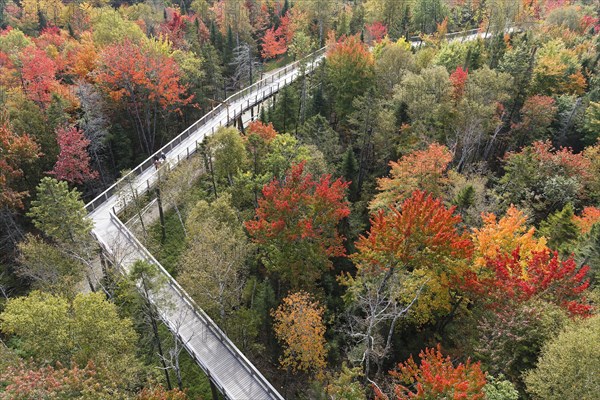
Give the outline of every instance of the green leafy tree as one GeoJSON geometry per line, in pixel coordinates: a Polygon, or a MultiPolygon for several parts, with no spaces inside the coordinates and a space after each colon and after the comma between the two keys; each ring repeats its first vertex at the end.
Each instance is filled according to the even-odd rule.
{"type": "Polygon", "coordinates": [[[182,283],[199,305],[220,322],[224,322],[229,315],[240,306],[242,290],[246,280],[247,274],[246,261],[251,249],[236,212],[231,205],[231,196],[224,195],[211,204],[204,201],[198,202],[190,214],[186,222],[188,233],[187,248],[180,261],[179,276],[182,283]]]}
{"type": "MultiPolygon", "coordinates": [[[[400,39],[398,42],[384,42],[385,44],[382,48],[375,53],[375,68],[376,80],[378,87],[383,94],[391,95],[395,86],[400,83],[408,71],[416,72],[414,56],[412,53],[410,43],[400,39]]],[[[392,3],[397,3],[397,0],[391,0],[392,3]]]]}
{"type": "Polygon", "coordinates": [[[437,24],[441,23],[448,14],[447,6],[443,0],[417,0],[414,4],[412,11],[412,22],[414,27],[421,32],[424,33],[430,34],[435,32],[437,28],[437,24]]]}
{"type": "Polygon", "coordinates": [[[600,345],[600,316],[597,315],[586,320],[580,321],[575,321],[563,331],[554,339],[548,342],[544,347],[536,369],[525,374],[525,381],[527,385],[527,390],[535,399],[554,400],[568,400],[591,399],[596,398],[600,384],[600,345]]]}
{"type": "Polygon", "coordinates": [[[23,241],[19,243],[18,247],[19,251],[19,265],[15,267],[18,275],[31,281],[33,288],[49,292],[55,294],[59,294],[71,298],[75,295],[78,285],[84,277],[84,267],[80,262],[68,257],[55,246],[48,243],[38,236],[28,234],[23,241]]]}
{"type": "Polygon", "coordinates": [[[269,113],[270,118],[277,131],[285,133],[295,131],[298,123],[299,105],[299,101],[300,99],[297,93],[290,87],[286,85],[279,93],[274,106],[269,113]]]}
{"type": "Polygon", "coordinates": [[[108,302],[101,293],[79,294],[71,301],[63,297],[37,291],[33,291],[26,297],[20,297],[9,300],[4,311],[0,316],[0,328],[6,334],[15,336],[20,350],[41,364],[60,361],[63,365],[85,365],[92,360],[97,366],[102,366],[107,378],[114,379],[115,384],[124,384],[135,380],[140,368],[135,356],[135,342],[137,338],[130,320],[121,318],[115,305],[108,302]]]}
{"type": "Polygon", "coordinates": [[[503,375],[500,375],[496,378],[490,375],[487,375],[487,384],[483,387],[483,391],[487,400],[519,400],[519,392],[515,388],[513,384],[509,381],[504,379],[503,375]]]}
{"type": "Polygon", "coordinates": [[[302,143],[312,145],[321,150],[325,158],[330,165],[336,165],[340,161],[342,152],[339,139],[338,133],[333,130],[326,119],[320,115],[316,115],[306,121],[299,130],[297,135],[302,143]]]}
{"type": "Polygon", "coordinates": [[[247,162],[246,157],[246,153],[243,141],[239,131],[235,128],[228,127],[220,129],[213,135],[208,138],[206,146],[213,160],[213,165],[215,176],[218,182],[226,183],[231,186],[233,184],[235,176],[239,170],[244,168],[247,162]]]}
{"type": "Polygon", "coordinates": [[[502,374],[520,389],[524,388],[521,376],[523,372],[533,368],[536,364],[543,345],[565,326],[568,321],[568,316],[560,307],[544,301],[537,300],[518,305],[510,305],[494,312],[490,311],[483,312],[478,319],[477,328],[478,336],[476,340],[475,352],[487,367],[489,372],[493,374],[502,374]]]}
{"type": "Polygon", "coordinates": [[[362,375],[360,367],[350,368],[344,363],[341,370],[330,382],[326,389],[326,391],[332,400],[366,400],[365,389],[361,383],[358,380],[362,375]]]}

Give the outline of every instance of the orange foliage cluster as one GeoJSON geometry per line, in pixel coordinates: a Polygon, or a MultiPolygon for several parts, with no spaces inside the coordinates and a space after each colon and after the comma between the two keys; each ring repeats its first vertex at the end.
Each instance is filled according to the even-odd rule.
{"type": "Polygon", "coordinates": [[[6,123],[0,126],[0,207],[23,208],[23,199],[27,194],[27,192],[16,190],[13,185],[14,181],[23,175],[22,164],[29,162],[39,157],[39,146],[27,135],[16,135],[6,123]]]}
{"type": "Polygon", "coordinates": [[[454,208],[447,209],[440,199],[436,199],[422,191],[415,191],[412,196],[404,201],[399,210],[392,206],[391,213],[378,212],[371,221],[371,229],[368,236],[361,236],[355,245],[359,253],[353,257],[363,266],[370,269],[374,272],[378,273],[389,268],[401,267],[420,268],[437,266],[441,267],[446,264],[449,258],[469,259],[472,252],[472,245],[466,233],[459,233],[457,226],[462,220],[459,215],[454,215],[454,208]]]}
{"type": "Polygon", "coordinates": [[[289,295],[283,299],[282,303],[276,310],[272,311],[275,335],[284,346],[284,352],[280,360],[282,368],[290,368],[294,372],[302,371],[304,372],[313,371],[320,377],[326,367],[325,328],[323,321],[324,308],[316,301],[312,301],[310,295],[301,291],[289,295]]]}
{"type": "MultiPolygon", "coordinates": [[[[399,364],[397,371],[389,371],[393,379],[393,399],[399,400],[420,399],[424,400],[431,399],[451,399],[479,400],[486,398],[483,389],[486,383],[486,378],[478,362],[473,364],[469,359],[465,364],[459,363],[455,368],[449,356],[445,358],[441,352],[441,347],[438,343],[437,348],[427,348],[419,354],[421,360],[419,366],[411,356],[406,362],[399,364]]],[[[387,400],[390,398],[375,387],[376,396],[377,400],[387,400]]]]}
{"type": "Polygon", "coordinates": [[[179,83],[180,71],[178,66],[172,58],[161,54],[154,54],[129,41],[109,46],[102,52],[101,59],[103,66],[96,75],[96,81],[107,89],[112,99],[116,101],[124,100],[135,106],[146,106],[146,102],[159,105],[163,110],[168,108],[177,110],[182,106],[190,103],[193,96],[185,97],[186,87],[179,83]]]}
{"type": "Polygon", "coordinates": [[[266,124],[258,120],[251,122],[246,129],[247,129],[247,136],[253,135],[257,135],[267,143],[271,142],[275,138],[278,133],[274,128],[272,122],[266,124]]]}
{"type": "Polygon", "coordinates": [[[574,216],[574,221],[577,225],[581,231],[581,233],[585,234],[589,233],[592,228],[594,224],[600,223],[600,209],[596,207],[585,207],[582,212],[581,216],[574,216]]]}
{"type": "Polygon", "coordinates": [[[426,150],[416,151],[404,156],[396,162],[392,161],[389,164],[391,168],[390,177],[377,179],[379,192],[370,204],[370,209],[375,210],[387,207],[402,201],[415,190],[423,190],[437,197],[441,196],[444,186],[449,182],[445,174],[447,168],[453,157],[451,153],[447,147],[433,142],[426,150]]]}
{"type": "Polygon", "coordinates": [[[262,39],[262,49],[261,56],[266,59],[274,58],[286,52],[294,34],[292,27],[290,24],[290,18],[288,14],[280,19],[279,27],[276,30],[274,27],[267,29],[262,39]]]}
{"type": "Polygon", "coordinates": [[[542,238],[537,239],[534,237],[535,231],[534,227],[527,228],[526,224],[527,216],[515,207],[511,206],[507,211],[505,215],[498,220],[496,215],[492,213],[482,213],[483,227],[473,229],[472,238],[475,250],[474,265],[480,269],[486,265],[487,260],[502,255],[512,254],[517,248],[521,260],[525,262],[531,258],[533,252],[538,252],[546,250],[546,240],[542,238]]]}

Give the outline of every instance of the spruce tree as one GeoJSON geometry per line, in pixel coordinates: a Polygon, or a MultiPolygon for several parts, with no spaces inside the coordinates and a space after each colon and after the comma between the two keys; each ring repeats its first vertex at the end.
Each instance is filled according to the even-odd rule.
{"type": "Polygon", "coordinates": [[[562,210],[558,211],[551,215],[544,221],[540,225],[540,233],[548,239],[548,245],[552,250],[556,250],[566,256],[572,252],[574,244],[578,237],[578,228],[573,219],[574,213],[573,207],[571,203],[568,203],[562,210]]]}

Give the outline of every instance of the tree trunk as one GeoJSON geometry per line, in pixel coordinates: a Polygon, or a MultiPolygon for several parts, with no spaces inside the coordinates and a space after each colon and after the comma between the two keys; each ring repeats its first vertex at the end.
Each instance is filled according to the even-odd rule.
{"type": "Polygon", "coordinates": [[[164,212],[162,204],[161,193],[159,188],[157,186],[156,191],[156,196],[159,213],[159,216],[161,228],[161,241],[163,244],[166,239],[166,230],[164,212]]]}

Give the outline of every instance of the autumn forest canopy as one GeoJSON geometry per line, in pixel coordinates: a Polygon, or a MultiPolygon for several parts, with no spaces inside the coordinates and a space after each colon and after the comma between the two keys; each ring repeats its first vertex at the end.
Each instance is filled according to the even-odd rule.
{"type": "Polygon", "coordinates": [[[160,321],[158,293],[167,281],[154,264],[138,260],[125,276],[119,268],[124,248],[107,257],[92,236],[93,223],[84,205],[121,178],[114,192],[122,212],[117,216],[286,399],[398,399],[579,400],[596,398],[600,381],[600,6],[593,0],[241,0],[123,1],[0,0],[0,399],[107,399],[178,400],[215,398],[214,388],[173,331],[160,321]],[[200,142],[195,153],[175,167],[169,158],[155,161],[156,186],[144,194],[135,191],[132,175],[126,174],[231,95],[295,60],[299,77],[230,126],[220,128],[200,142]],[[304,58],[325,46],[325,58],[311,71],[304,58]]]}

